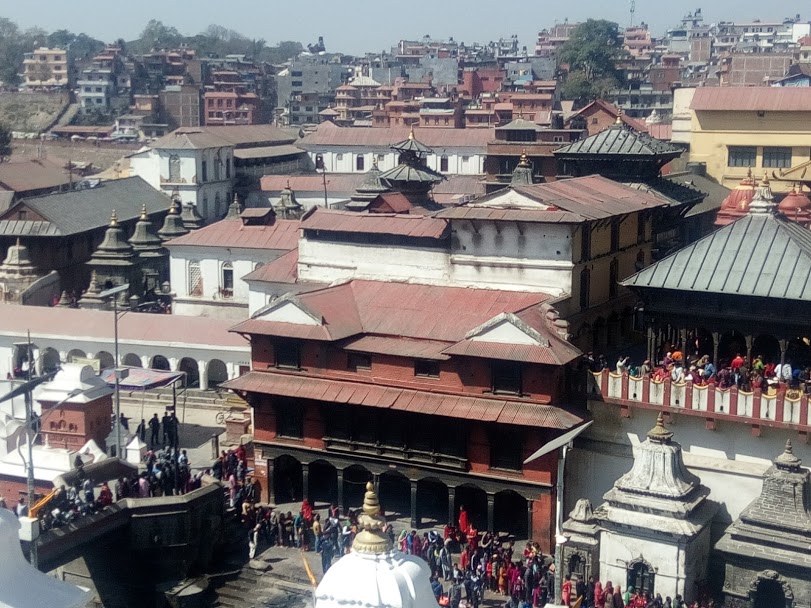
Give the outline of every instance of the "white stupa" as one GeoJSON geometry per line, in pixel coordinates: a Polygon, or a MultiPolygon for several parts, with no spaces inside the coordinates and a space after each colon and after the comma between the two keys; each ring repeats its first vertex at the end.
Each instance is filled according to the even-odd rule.
{"type": "Polygon", "coordinates": [[[23,555],[18,536],[20,524],[12,511],[0,508],[0,545],[3,549],[0,553],[0,608],[79,608],[85,606],[91,598],[88,593],[71,584],[60,581],[39,571],[28,563],[23,555]]]}
{"type": "Polygon", "coordinates": [[[345,608],[349,607],[380,608],[437,608],[437,603],[431,588],[429,566],[422,560],[394,549],[390,540],[384,532],[386,522],[380,512],[380,505],[372,484],[368,483],[364,499],[363,512],[358,518],[360,530],[354,540],[351,552],[339,560],[328,570],[316,591],[316,608],[345,608]]]}

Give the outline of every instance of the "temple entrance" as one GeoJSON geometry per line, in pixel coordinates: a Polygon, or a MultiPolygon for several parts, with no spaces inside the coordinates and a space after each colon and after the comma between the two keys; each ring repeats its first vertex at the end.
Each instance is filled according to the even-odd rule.
{"type": "Polygon", "coordinates": [[[310,462],[308,479],[309,491],[309,496],[311,503],[321,502],[330,504],[337,503],[337,471],[334,465],[322,460],[310,462]]]}
{"type": "Polygon", "coordinates": [[[178,371],[185,373],[185,386],[188,388],[199,388],[199,369],[197,361],[188,357],[184,357],[179,361],[178,371]]]}
{"type": "Polygon", "coordinates": [[[396,471],[387,471],[380,475],[378,493],[381,506],[387,517],[410,517],[411,494],[410,487],[410,481],[403,474],[396,471]]]}
{"type": "Polygon", "coordinates": [[[155,370],[168,371],[171,369],[170,364],[167,358],[161,355],[157,355],[152,358],[151,362],[150,367],[155,370]]]}
{"type": "Polygon", "coordinates": [[[275,503],[280,504],[294,502],[299,502],[303,500],[303,487],[302,468],[300,462],[288,455],[284,455],[277,458],[273,461],[273,476],[275,503]]]}
{"type": "Polygon", "coordinates": [[[628,571],[626,588],[634,587],[634,589],[641,592],[646,591],[653,597],[654,591],[655,574],[652,567],[646,562],[640,561],[632,564],[628,571]]]}
{"type": "Polygon", "coordinates": [[[494,524],[495,528],[494,532],[501,533],[506,533],[517,539],[527,539],[528,535],[527,524],[527,500],[514,491],[510,490],[506,490],[496,494],[494,504],[494,524]]]}
{"type": "Polygon", "coordinates": [[[757,585],[757,588],[754,595],[753,608],[781,608],[786,606],[786,595],[781,582],[773,579],[760,579],[757,585]]]}
{"type": "Polygon", "coordinates": [[[487,496],[484,490],[476,486],[466,484],[456,488],[455,500],[457,507],[456,519],[453,523],[457,526],[459,511],[463,505],[467,513],[469,522],[479,531],[487,530],[487,496]]]}
{"type": "Polygon", "coordinates": [[[446,485],[436,478],[426,478],[419,481],[417,485],[417,515],[422,521],[423,525],[432,525],[438,527],[442,527],[447,522],[448,512],[448,489],[446,485]]]}

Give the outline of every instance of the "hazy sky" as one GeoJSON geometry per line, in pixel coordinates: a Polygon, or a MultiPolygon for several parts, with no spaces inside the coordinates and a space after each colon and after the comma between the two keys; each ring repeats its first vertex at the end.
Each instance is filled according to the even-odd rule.
{"type": "MultiPolygon", "coordinates": [[[[272,44],[281,40],[297,40],[307,44],[324,35],[327,50],[351,53],[387,49],[401,38],[419,38],[427,34],[440,39],[452,36],[458,41],[488,41],[517,34],[522,45],[533,46],[538,30],[566,18],[573,21],[590,17],[611,19],[625,26],[630,22],[629,0],[540,0],[277,0],[226,2],[219,0],[104,0],[41,0],[37,1],[7,0],[0,5],[0,16],[12,19],[22,27],[40,26],[48,30],[64,28],[108,41],[121,37],[129,40],[135,38],[149,19],[154,18],[176,27],[184,34],[196,34],[213,22],[238,31],[252,38],[263,38],[272,44]]],[[[706,21],[752,19],[778,19],[801,12],[806,20],[811,18],[811,5],[805,0],[713,0],[699,1],[636,0],[636,22],[647,21],[657,35],[676,23],[688,11],[702,5],[706,21]]]]}

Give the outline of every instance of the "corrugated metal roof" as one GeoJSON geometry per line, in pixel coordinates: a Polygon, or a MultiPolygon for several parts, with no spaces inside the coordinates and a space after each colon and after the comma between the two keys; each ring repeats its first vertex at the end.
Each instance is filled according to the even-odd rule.
{"type": "Polygon", "coordinates": [[[487,342],[480,340],[464,340],[444,350],[444,354],[482,358],[552,365],[564,365],[578,358],[582,354],[569,344],[559,341],[550,342],[549,346],[487,342]]]}
{"type": "Polygon", "coordinates": [[[283,283],[296,283],[298,276],[298,247],[270,262],[263,265],[242,278],[245,282],[255,281],[260,282],[283,283]]]}
{"type": "Polygon", "coordinates": [[[60,232],[53,223],[45,221],[11,220],[2,220],[0,223],[0,235],[5,236],[60,236],[60,232]]]}
{"type": "Polygon", "coordinates": [[[239,148],[234,150],[234,157],[238,159],[275,158],[279,157],[304,154],[306,152],[297,146],[289,145],[265,146],[261,147],[239,148]]]}
{"type": "Polygon", "coordinates": [[[287,251],[297,248],[300,224],[299,220],[284,220],[276,219],[271,225],[244,225],[240,218],[230,218],[214,223],[167,242],[165,246],[169,247],[176,246],[221,247],[249,249],[257,249],[287,251]]]}
{"type": "Polygon", "coordinates": [[[109,222],[112,211],[116,211],[119,222],[125,222],[139,218],[144,204],[149,216],[165,213],[168,209],[170,201],[167,196],[156,190],[139,177],[130,177],[125,179],[105,181],[92,188],[78,190],[25,199],[17,203],[2,216],[9,230],[17,230],[11,227],[20,208],[27,208],[52,224],[53,228],[40,227],[45,231],[41,234],[29,233],[29,236],[55,236],[54,231],[62,236],[87,232],[106,226],[109,222]]]}
{"type": "MultiPolygon", "coordinates": [[[[325,146],[350,147],[358,146],[367,148],[374,147],[388,148],[392,145],[407,139],[410,132],[409,127],[366,128],[339,127],[329,121],[319,125],[315,131],[304,136],[296,143],[303,148],[309,150],[325,146]]],[[[414,127],[415,137],[423,144],[436,151],[446,148],[474,148],[481,154],[485,154],[487,143],[494,139],[494,130],[489,128],[466,129],[444,128],[426,128],[414,127]]]]}
{"type": "Polygon", "coordinates": [[[304,218],[301,223],[304,230],[317,230],[329,232],[342,232],[372,234],[386,234],[391,235],[433,239],[437,240],[446,238],[449,232],[447,221],[428,216],[403,214],[364,213],[315,208],[312,213],[304,218]]]}
{"type": "Polygon", "coordinates": [[[27,192],[60,187],[68,185],[71,181],[68,171],[59,163],[46,159],[26,159],[0,163],[0,183],[10,190],[23,194],[27,192]]]}
{"type": "Polygon", "coordinates": [[[188,127],[180,128],[170,133],[150,144],[150,148],[179,149],[191,149],[233,146],[238,148],[261,145],[290,144],[296,140],[297,134],[291,130],[286,130],[268,125],[234,125],[230,126],[198,127],[188,127]]]}
{"type": "Polygon", "coordinates": [[[623,124],[616,124],[596,134],[572,143],[555,150],[553,154],[559,158],[578,157],[586,155],[593,157],[607,156],[662,157],[668,157],[677,158],[682,154],[682,150],[668,143],[654,138],[649,135],[628,128],[623,124]]]}
{"type": "Polygon", "coordinates": [[[583,423],[583,418],[565,410],[551,405],[528,402],[411,390],[388,386],[373,385],[357,382],[266,372],[251,371],[223,384],[224,388],[235,390],[321,401],[333,402],[462,419],[473,419],[489,422],[567,430],[583,423]]]}
{"type": "Polygon", "coordinates": [[[720,229],[654,264],[625,280],[622,284],[629,287],[715,293],[742,296],[750,296],[797,300],[811,300],[811,231],[781,216],[769,214],[750,214],[720,229]]]}
{"type": "Polygon", "coordinates": [[[691,105],[691,110],[700,111],[799,111],[807,112],[811,111],[811,90],[805,87],[702,87],[696,89],[691,105]]]}
{"type": "Polygon", "coordinates": [[[372,335],[367,335],[350,341],[342,346],[343,350],[358,352],[393,355],[412,358],[445,360],[450,357],[442,354],[443,350],[449,347],[452,343],[443,341],[372,335]]]}

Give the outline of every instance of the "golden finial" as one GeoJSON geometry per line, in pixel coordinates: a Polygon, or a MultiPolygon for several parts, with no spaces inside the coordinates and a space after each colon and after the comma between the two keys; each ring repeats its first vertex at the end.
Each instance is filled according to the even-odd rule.
{"type": "Polygon", "coordinates": [[[358,524],[361,529],[355,537],[351,548],[357,552],[363,553],[382,554],[391,551],[392,547],[391,541],[385,532],[386,522],[382,515],[378,498],[372,483],[368,482],[366,486],[366,491],[364,497],[363,512],[358,518],[358,524]]]}
{"type": "Polygon", "coordinates": [[[749,166],[747,172],[747,178],[750,178],[750,180],[753,176],[752,170],[751,166],[749,166]]]}
{"type": "Polygon", "coordinates": [[[529,165],[529,159],[527,155],[526,151],[524,148],[520,157],[519,162],[519,166],[522,167],[528,167],[529,165]]]}
{"type": "Polygon", "coordinates": [[[233,203],[238,205],[239,204],[238,195],[236,192],[234,194],[233,203]]]}
{"type": "Polygon", "coordinates": [[[145,202],[142,206],[140,217],[141,218],[139,219],[143,221],[148,220],[147,209],[145,202]]]}
{"type": "Polygon", "coordinates": [[[658,414],[655,426],[647,433],[647,437],[652,440],[656,441],[667,442],[674,434],[665,427],[663,414],[660,410],[658,414]]]}
{"type": "Polygon", "coordinates": [[[764,173],[764,176],[762,180],[760,185],[763,187],[768,187],[770,184],[769,180],[768,173],[764,173]]]}
{"type": "Polygon", "coordinates": [[[115,210],[112,210],[112,212],[110,222],[110,227],[116,227],[118,226],[118,222],[117,215],[115,210]]]}
{"type": "Polygon", "coordinates": [[[619,108],[618,109],[617,117],[615,123],[617,125],[622,125],[623,123],[622,114],[622,110],[623,109],[619,108]]]}

